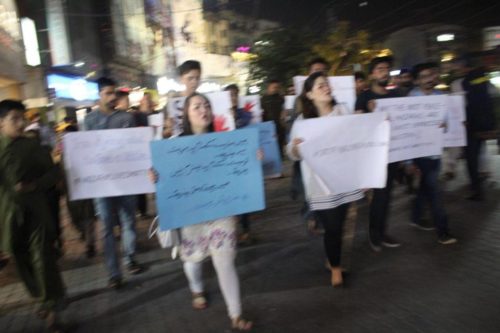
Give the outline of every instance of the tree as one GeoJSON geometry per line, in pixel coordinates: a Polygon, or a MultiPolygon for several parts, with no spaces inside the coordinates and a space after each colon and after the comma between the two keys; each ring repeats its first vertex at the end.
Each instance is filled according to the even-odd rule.
{"type": "Polygon", "coordinates": [[[250,63],[249,81],[253,84],[261,85],[270,79],[274,79],[278,80],[284,84],[289,84],[294,76],[301,74],[305,66],[311,55],[312,38],[305,32],[297,30],[284,29],[271,32],[263,35],[260,41],[256,42],[252,51],[256,56],[250,63]]]}
{"type": "Polygon", "coordinates": [[[328,35],[313,46],[312,51],[319,56],[324,58],[331,64],[331,68],[328,74],[335,75],[341,75],[352,74],[353,70],[352,65],[357,64],[365,65],[373,58],[379,55],[382,49],[381,45],[370,42],[368,32],[362,30],[355,32],[350,30],[349,22],[343,21],[338,23],[334,30],[328,35]]]}
{"type": "Polygon", "coordinates": [[[358,31],[351,31],[349,23],[344,21],[338,23],[330,33],[313,37],[311,33],[300,30],[279,30],[263,35],[260,41],[256,42],[252,52],[256,55],[250,63],[249,86],[254,85],[262,86],[264,82],[270,79],[280,80],[284,84],[290,84],[293,77],[302,74],[307,74],[307,64],[313,57],[322,57],[331,64],[329,75],[349,75],[353,73],[353,64],[367,65],[373,57],[384,55],[381,44],[372,43],[367,32],[362,30],[358,31]]]}

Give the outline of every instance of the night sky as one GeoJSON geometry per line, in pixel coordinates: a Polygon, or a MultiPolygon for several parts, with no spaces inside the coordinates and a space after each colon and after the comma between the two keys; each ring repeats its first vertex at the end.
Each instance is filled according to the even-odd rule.
{"type": "Polygon", "coordinates": [[[264,18],[278,21],[286,26],[306,26],[314,31],[321,32],[327,25],[328,20],[346,20],[351,22],[353,28],[366,29],[373,35],[377,37],[382,37],[401,28],[408,26],[431,23],[441,23],[461,25],[470,28],[480,28],[490,26],[500,26],[500,0],[368,0],[364,1],[354,0],[339,0],[335,1],[317,0],[229,0],[230,5],[239,11],[246,13],[257,13],[258,18],[264,18]]]}

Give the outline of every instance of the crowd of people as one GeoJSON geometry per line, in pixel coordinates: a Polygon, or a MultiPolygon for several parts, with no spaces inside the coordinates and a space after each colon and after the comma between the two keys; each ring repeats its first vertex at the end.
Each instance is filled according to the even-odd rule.
{"type": "MultiPolygon", "coordinates": [[[[140,274],[145,269],[136,259],[136,216],[148,217],[146,195],[136,195],[69,201],[64,174],[61,141],[41,122],[38,114],[25,121],[25,105],[15,100],[5,100],[0,103],[0,224],[1,250],[13,257],[21,279],[32,297],[41,301],[37,314],[52,332],[64,332],[57,315],[66,305],[64,284],[56,261],[63,253],[59,216],[60,197],[65,196],[71,220],[86,246],[86,254],[89,258],[96,255],[96,225],[99,220],[103,227],[103,243],[105,263],[108,271],[110,288],[118,289],[124,284],[122,266],[131,274],[140,274]],[[122,251],[118,250],[115,228],[119,224],[122,251]]],[[[303,139],[297,134],[296,125],[305,119],[343,116],[348,114],[374,112],[377,99],[410,96],[425,96],[447,93],[435,88],[439,82],[439,65],[431,62],[416,65],[411,69],[403,69],[391,83],[392,57],[380,57],[372,60],[366,73],[354,73],[357,98],[353,111],[335,100],[328,79],[329,64],[323,59],[315,58],[308,64],[309,74],[288,118],[288,123],[279,81],[270,80],[261,101],[264,121],[274,121],[277,131],[277,140],[283,154],[293,161],[291,189],[292,200],[303,197],[301,213],[311,232],[323,233],[325,253],[333,287],[341,287],[344,283],[346,267],[342,258],[344,239],[352,237],[344,233],[344,226],[356,220],[357,202],[366,197],[369,203],[369,245],[377,252],[402,245],[387,231],[394,181],[406,182],[409,191],[416,195],[410,217],[411,225],[423,230],[435,230],[438,242],[444,245],[456,243],[457,239],[451,234],[440,190],[441,162],[444,158],[445,179],[454,179],[460,148],[445,149],[443,156],[427,156],[408,161],[387,164],[387,186],[377,189],[360,189],[346,193],[333,193],[302,158],[300,148],[303,139]],[[423,223],[424,202],[429,203],[434,224],[423,223]]],[[[233,330],[249,331],[253,323],[243,317],[239,281],[235,263],[238,242],[251,239],[250,214],[231,216],[181,228],[181,258],[192,297],[193,309],[202,310],[208,306],[202,278],[202,263],[208,256],[212,260],[233,330]],[[238,234],[238,222],[242,231],[238,234]]],[[[462,93],[466,100],[467,145],[464,150],[471,187],[470,200],[483,200],[485,195],[480,169],[485,139],[491,138],[495,129],[490,85],[481,69],[472,67],[465,57],[455,62],[457,77],[451,86],[451,92],[462,93]]],[[[87,115],[81,129],[71,117],[65,119],[58,129],[63,134],[80,130],[89,131],[148,126],[147,116],[156,112],[150,95],[146,94],[138,107],[130,108],[128,93],[117,89],[117,83],[108,77],[98,80],[99,92],[98,107],[87,115]]],[[[179,79],[186,89],[178,95],[185,97],[180,136],[201,135],[215,131],[212,107],[208,98],[196,91],[201,81],[202,68],[198,61],[188,60],[178,68],[179,79]]],[[[233,84],[224,89],[230,93],[236,128],[243,128],[251,122],[251,116],[238,106],[239,87],[233,84]]],[[[164,139],[175,139],[173,128],[176,119],[166,118],[163,134],[164,139]]],[[[150,170],[150,180],[155,183],[161,176],[161,170],[150,170]]]]}

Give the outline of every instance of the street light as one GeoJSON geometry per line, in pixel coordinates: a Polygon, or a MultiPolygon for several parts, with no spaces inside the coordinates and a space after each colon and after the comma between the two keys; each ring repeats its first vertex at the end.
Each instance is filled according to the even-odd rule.
{"type": "Polygon", "coordinates": [[[438,35],[436,39],[437,39],[438,42],[442,42],[453,41],[455,37],[455,35],[453,34],[440,34],[442,35],[438,35]]]}

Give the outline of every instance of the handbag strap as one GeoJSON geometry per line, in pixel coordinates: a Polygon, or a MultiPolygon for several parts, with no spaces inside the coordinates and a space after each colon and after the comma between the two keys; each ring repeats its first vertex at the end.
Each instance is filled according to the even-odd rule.
{"type": "Polygon", "coordinates": [[[157,235],[158,229],[159,231],[159,226],[158,222],[159,216],[156,216],[151,223],[148,230],[148,238],[151,239],[156,233],[157,235]]]}

